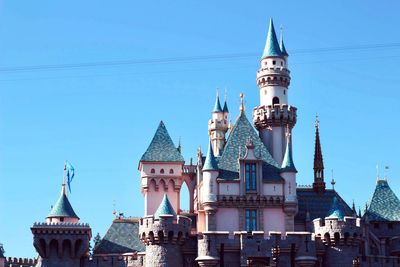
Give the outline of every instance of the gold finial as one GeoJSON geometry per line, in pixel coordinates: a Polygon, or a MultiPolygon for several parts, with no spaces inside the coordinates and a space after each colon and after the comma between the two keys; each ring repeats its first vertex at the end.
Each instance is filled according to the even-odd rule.
{"type": "Polygon", "coordinates": [[[243,113],[245,109],[244,102],[244,95],[245,97],[244,93],[240,93],[240,112],[243,113]]]}
{"type": "Polygon", "coordinates": [[[331,186],[332,184],[332,189],[335,190],[334,187],[336,183],[335,179],[334,181],[333,172],[333,168],[331,171],[332,175],[331,186]]]}
{"type": "Polygon", "coordinates": [[[319,126],[318,113],[317,115],[316,113],[315,126],[318,130],[319,126]]]}

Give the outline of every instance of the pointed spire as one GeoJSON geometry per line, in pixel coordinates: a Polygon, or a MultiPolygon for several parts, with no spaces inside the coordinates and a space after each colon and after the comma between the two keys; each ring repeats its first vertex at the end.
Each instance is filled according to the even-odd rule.
{"type": "Polygon", "coordinates": [[[342,206],[339,202],[336,196],[334,196],[333,199],[331,208],[329,212],[328,218],[333,218],[335,217],[339,219],[339,220],[343,220],[345,215],[345,213],[342,206]]]}
{"type": "Polygon", "coordinates": [[[219,94],[217,90],[216,101],[214,107],[213,112],[223,112],[223,110],[222,110],[219,98],[219,94]]]}
{"type": "Polygon", "coordinates": [[[224,113],[229,113],[228,107],[227,104],[227,93],[225,89],[224,103],[223,110],[224,113]]]}
{"type": "Polygon", "coordinates": [[[276,57],[282,56],[282,52],[281,52],[277,38],[275,31],[273,21],[271,17],[270,19],[269,29],[268,31],[266,43],[262,57],[263,58],[273,56],[278,56],[276,57]]]}
{"type": "Polygon", "coordinates": [[[297,171],[294,164],[292,154],[292,147],[290,142],[291,138],[291,134],[290,132],[289,125],[287,125],[286,135],[287,141],[285,154],[283,159],[281,168],[281,172],[293,172],[297,173],[297,171]]]}
{"type": "Polygon", "coordinates": [[[359,207],[358,213],[358,217],[361,218],[362,217],[361,212],[361,208],[359,207]]]}
{"type": "Polygon", "coordinates": [[[160,215],[172,215],[175,217],[177,215],[170,202],[167,195],[165,193],[164,196],[159,206],[154,215],[154,218],[159,219],[160,215]]]}
{"type": "Polygon", "coordinates": [[[314,163],[314,181],[313,185],[314,191],[321,193],[325,192],[324,172],[324,168],[323,159],[320,141],[319,132],[319,124],[318,115],[316,115],[315,126],[316,130],[315,135],[315,142],[314,163]]]}
{"type": "Polygon", "coordinates": [[[209,144],[206,158],[204,164],[203,169],[201,170],[206,171],[218,171],[218,166],[216,161],[214,155],[211,143],[211,141],[210,140],[209,144]]]}
{"type": "Polygon", "coordinates": [[[280,43],[279,44],[282,55],[287,56],[289,56],[286,50],[283,39],[283,28],[281,25],[280,41],[280,43]]]}
{"type": "Polygon", "coordinates": [[[74,211],[71,204],[70,203],[66,194],[65,184],[63,184],[62,187],[61,194],[59,198],[55,204],[52,208],[50,214],[46,217],[49,218],[74,218],[79,219],[79,218],[74,211]]]}
{"type": "Polygon", "coordinates": [[[354,198],[352,204],[352,209],[354,216],[357,216],[357,213],[355,205],[354,198]]]}

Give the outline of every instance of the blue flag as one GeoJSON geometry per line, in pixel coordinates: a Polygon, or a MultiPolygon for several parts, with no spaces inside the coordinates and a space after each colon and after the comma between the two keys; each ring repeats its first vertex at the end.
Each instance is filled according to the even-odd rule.
{"type": "Polygon", "coordinates": [[[66,175],[67,183],[69,191],[71,192],[71,187],[70,185],[74,177],[74,168],[67,160],[65,164],[66,175]]]}

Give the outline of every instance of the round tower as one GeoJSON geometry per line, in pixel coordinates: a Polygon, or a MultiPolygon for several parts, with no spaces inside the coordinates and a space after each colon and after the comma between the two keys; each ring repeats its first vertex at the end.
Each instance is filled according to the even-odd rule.
{"type": "Polygon", "coordinates": [[[139,231],[141,241],[146,245],[146,256],[144,266],[150,267],[183,266],[183,258],[181,250],[182,246],[189,237],[191,226],[191,219],[185,216],[177,215],[168,199],[167,195],[165,195],[159,207],[154,215],[146,216],[140,219],[139,231]]]}
{"type": "Polygon", "coordinates": [[[74,211],[66,195],[65,184],[63,184],[60,196],[50,213],[46,218],[46,222],[40,223],[35,223],[31,228],[34,238],[33,244],[41,258],[42,266],[62,267],[73,266],[80,266],[81,259],[88,257],[89,248],[89,244],[91,236],[91,229],[88,224],[83,224],[79,223],[79,218],[74,211]]]}
{"type": "Polygon", "coordinates": [[[288,54],[285,47],[282,34],[280,44],[277,39],[272,19],[271,18],[265,48],[260,62],[261,64],[260,68],[257,72],[256,78],[259,89],[260,97],[260,105],[253,110],[253,121],[255,126],[259,131],[261,138],[276,161],[281,165],[286,145],[285,132],[285,128],[288,124],[291,130],[295,125],[296,121],[296,108],[289,105],[288,96],[288,89],[290,82],[290,72],[288,69],[288,54]]]}
{"type": "Polygon", "coordinates": [[[224,148],[226,141],[225,135],[229,128],[229,124],[228,117],[229,113],[226,100],[222,109],[221,106],[218,93],[217,92],[216,101],[212,112],[212,116],[208,123],[209,134],[212,144],[213,149],[216,156],[220,156],[224,148]]]}

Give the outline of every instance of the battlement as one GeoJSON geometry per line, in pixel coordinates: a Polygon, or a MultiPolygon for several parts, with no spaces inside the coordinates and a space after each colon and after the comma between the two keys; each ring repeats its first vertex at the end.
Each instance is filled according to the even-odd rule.
{"type": "Polygon", "coordinates": [[[321,238],[322,241],[326,244],[334,244],[335,246],[342,245],[355,245],[359,243],[361,234],[360,219],[353,217],[349,217],[345,216],[343,221],[335,217],[326,217],[324,220],[320,218],[313,220],[314,228],[315,235],[321,238]]]}
{"type": "Polygon", "coordinates": [[[228,128],[228,121],[224,120],[216,120],[210,119],[208,123],[209,127],[209,129],[213,128],[214,129],[227,130],[228,128]]]}
{"type": "Polygon", "coordinates": [[[45,223],[35,222],[31,228],[32,233],[35,234],[41,234],[60,233],[64,232],[78,234],[87,234],[91,235],[91,229],[88,223],[72,223],[66,222],[60,223],[62,222],[52,223],[45,223]]]}
{"type": "Polygon", "coordinates": [[[280,66],[282,67],[271,67],[263,68],[257,71],[256,77],[257,81],[257,85],[260,87],[271,86],[279,86],[288,87],[290,84],[290,72],[287,68],[280,66]]]}
{"type": "Polygon", "coordinates": [[[297,108],[295,107],[284,104],[281,105],[277,104],[273,106],[270,105],[257,107],[253,109],[253,122],[255,126],[258,130],[263,129],[269,127],[276,127],[289,125],[290,128],[294,127],[296,123],[297,119],[297,108]]]}
{"type": "Polygon", "coordinates": [[[37,259],[25,258],[24,258],[9,257],[5,259],[5,266],[10,267],[34,267],[37,263],[38,262],[37,259]]]}
{"type": "Polygon", "coordinates": [[[172,243],[173,244],[181,244],[188,238],[190,234],[191,224],[191,219],[185,216],[178,215],[176,219],[173,215],[159,215],[159,218],[156,218],[152,215],[140,219],[139,224],[139,228],[140,238],[143,243],[147,245],[172,243]]]}

